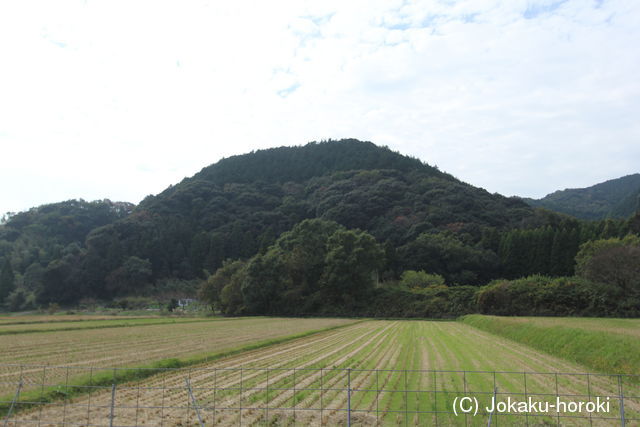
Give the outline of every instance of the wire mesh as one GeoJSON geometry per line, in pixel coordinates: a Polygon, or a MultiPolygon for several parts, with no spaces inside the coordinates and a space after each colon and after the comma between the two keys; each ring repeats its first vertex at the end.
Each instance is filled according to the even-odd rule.
{"type": "Polygon", "coordinates": [[[170,369],[140,369],[37,365],[0,365],[0,419],[3,426],[33,425],[102,426],[249,425],[440,425],[484,426],[489,425],[640,425],[640,376],[557,372],[512,372],[456,370],[398,370],[388,369],[312,368],[195,367],[170,369]],[[522,404],[536,404],[524,411],[522,404]],[[603,410],[593,410],[599,401],[603,410]]]}

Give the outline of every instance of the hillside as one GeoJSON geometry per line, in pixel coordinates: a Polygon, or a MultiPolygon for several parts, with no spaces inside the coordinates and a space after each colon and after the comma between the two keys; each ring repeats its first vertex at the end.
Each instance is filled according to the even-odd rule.
{"type": "Polygon", "coordinates": [[[371,143],[354,140],[341,140],[265,150],[224,159],[158,194],[143,200],[129,218],[94,231],[87,240],[88,255],[102,260],[102,271],[109,271],[119,266],[123,257],[112,258],[108,255],[109,247],[120,246],[123,254],[149,260],[155,277],[195,278],[202,275],[203,270],[213,272],[228,258],[247,258],[269,246],[279,235],[304,219],[319,218],[334,221],[348,228],[358,228],[368,231],[380,242],[390,241],[393,247],[398,247],[416,239],[422,233],[450,230],[457,233],[468,233],[470,240],[479,241],[482,227],[512,227],[533,216],[533,210],[521,201],[490,194],[486,191],[461,182],[431,166],[371,143]]]}
{"type": "MultiPolygon", "coordinates": [[[[248,260],[257,254],[274,253],[278,239],[306,219],[320,219],[325,230],[343,230],[341,238],[357,238],[366,243],[368,236],[348,233],[357,228],[370,235],[384,251],[375,268],[381,280],[398,279],[404,270],[424,270],[437,275],[448,285],[482,285],[498,277],[513,278],[531,274],[572,275],[579,244],[593,238],[625,235],[628,224],[615,222],[586,224],[551,212],[533,209],[521,200],[491,193],[463,182],[423,162],[369,142],[342,140],[268,149],[223,159],[155,196],[149,196],[136,207],[108,202],[69,202],[45,206],[14,216],[0,228],[0,257],[7,305],[25,308],[51,303],[74,304],[85,298],[111,301],[119,297],[138,296],[162,300],[193,295],[204,279],[222,267],[225,260],[248,260]]],[[[294,286],[290,292],[307,292],[294,286]]],[[[324,242],[317,254],[327,249],[324,242]]]]}
{"type": "Polygon", "coordinates": [[[540,199],[523,199],[532,206],[540,207],[574,216],[581,219],[596,220],[607,218],[627,218],[634,214],[640,207],[640,174],[634,174],[623,177],[606,181],[587,188],[561,190],[550,194],[540,199]]]}

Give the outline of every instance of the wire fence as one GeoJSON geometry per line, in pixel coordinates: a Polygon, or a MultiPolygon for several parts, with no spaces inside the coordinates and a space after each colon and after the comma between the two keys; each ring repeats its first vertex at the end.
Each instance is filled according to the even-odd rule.
{"type": "Polygon", "coordinates": [[[3,426],[92,426],[317,425],[371,426],[393,425],[448,426],[549,425],[640,426],[640,376],[585,373],[359,369],[339,368],[230,368],[200,367],[165,369],[92,368],[73,366],[27,365],[0,365],[0,419],[3,426]]]}

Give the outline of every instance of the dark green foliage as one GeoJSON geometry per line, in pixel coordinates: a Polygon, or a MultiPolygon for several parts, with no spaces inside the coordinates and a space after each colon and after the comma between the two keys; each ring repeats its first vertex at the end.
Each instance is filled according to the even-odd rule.
{"type": "Polygon", "coordinates": [[[71,304],[77,302],[82,294],[81,292],[79,280],[75,266],[74,259],[68,258],[53,261],[46,267],[43,277],[42,289],[38,296],[38,303],[43,304],[49,302],[54,302],[64,304],[71,304]]]}
{"type": "MultiPolygon", "coordinates": [[[[586,222],[540,209],[532,209],[520,200],[489,193],[462,182],[422,162],[368,142],[342,140],[265,150],[222,160],[155,196],[149,196],[132,212],[131,204],[73,201],[44,206],[10,217],[0,228],[0,259],[9,260],[15,276],[14,287],[4,296],[13,295],[12,306],[26,306],[36,298],[38,304],[75,304],[82,298],[109,300],[162,294],[162,300],[192,296],[198,283],[207,282],[201,289],[201,299],[226,314],[307,314],[449,316],[475,310],[475,299],[465,300],[471,290],[465,285],[481,286],[500,276],[509,279],[536,274],[571,276],[580,245],[591,240],[617,238],[640,230],[640,218],[586,222]],[[425,271],[444,280],[417,287],[393,286],[405,270],[425,271]]],[[[622,249],[594,258],[594,266],[622,258],[633,261],[636,252],[622,249]]],[[[589,278],[601,286],[608,281],[592,273],[589,278]]],[[[625,297],[628,306],[634,301],[625,297]]]]}
{"type": "Polygon", "coordinates": [[[224,303],[222,297],[222,293],[223,289],[232,283],[232,279],[245,267],[245,262],[228,260],[223,263],[221,267],[203,283],[199,291],[199,298],[210,305],[212,309],[219,309],[225,312],[229,303],[229,292],[226,293],[224,303]]]}
{"type": "Polygon", "coordinates": [[[629,235],[622,239],[615,238],[590,241],[582,245],[576,257],[578,275],[593,282],[617,288],[623,295],[640,297],[640,237],[633,235],[629,235]]]}
{"type": "Polygon", "coordinates": [[[541,207],[574,216],[581,219],[596,220],[608,218],[627,218],[635,213],[640,207],[639,203],[640,191],[640,174],[634,174],[601,183],[587,188],[577,189],[568,189],[552,193],[539,200],[525,199],[531,206],[541,207]]]}
{"type": "Polygon", "coordinates": [[[502,268],[502,277],[513,278],[538,274],[552,276],[569,276],[574,274],[575,260],[580,244],[595,239],[614,236],[619,237],[625,235],[629,228],[624,221],[607,220],[592,222],[579,221],[565,218],[559,222],[548,221],[552,224],[537,228],[515,229],[500,233],[500,242],[498,246],[498,254],[502,268]]]}
{"type": "Polygon", "coordinates": [[[445,281],[443,277],[439,275],[426,273],[425,271],[421,271],[407,270],[402,273],[401,278],[400,285],[405,288],[411,290],[418,290],[433,286],[441,286],[445,285],[445,281]]]}
{"type": "Polygon", "coordinates": [[[423,231],[455,225],[463,228],[478,222],[500,226],[517,221],[531,213],[523,203],[490,194],[462,183],[420,162],[364,142],[346,140],[260,151],[223,160],[155,197],[146,198],[134,215],[106,230],[122,242],[125,253],[148,259],[152,262],[155,277],[178,275],[184,277],[199,276],[203,270],[215,271],[225,258],[247,258],[266,248],[280,234],[305,218],[318,217],[335,221],[347,227],[367,230],[380,240],[391,240],[396,245],[410,241],[423,231]],[[159,248],[173,248],[173,254],[166,254],[159,248]]]}
{"type": "MultiPolygon", "coordinates": [[[[167,305],[167,307],[166,307],[168,312],[173,312],[177,307],[178,309],[178,301],[174,298],[173,297],[167,305]]],[[[127,307],[122,307],[125,308],[127,307]]]]}
{"type": "MultiPolygon", "coordinates": [[[[13,306],[31,307],[34,297],[41,303],[56,302],[73,303],[88,293],[86,287],[80,286],[83,279],[91,276],[86,273],[84,263],[85,251],[84,247],[85,239],[92,230],[126,217],[133,210],[133,205],[128,203],[112,202],[108,200],[89,202],[81,200],[71,200],[66,202],[44,205],[9,217],[0,227],[0,253],[13,265],[16,278],[15,286],[21,291],[15,295],[13,306]],[[23,297],[26,301],[22,304],[17,304],[23,297]]],[[[104,281],[105,272],[101,271],[98,276],[104,281]]]]}
{"type": "Polygon", "coordinates": [[[257,254],[246,263],[238,261],[225,263],[202,287],[200,295],[207,303],[222,310],[225,314],[310,314],[327,305],[345,308],[357,306],[357,299],[366,300],[376,282],[378,271],[384,263],[384,252],[372,236],[359,230],[345,230],[336,223],[317,219],[303,221],[284,234],[262,254],[257,254]]]}
{"type": "Polygon", "coordinates": [[[286,291],[292,288],[290,279],[287,275],[287,269],[284,258],[276,251],[269,251],[264,255],[258,254],[250,260],[246,266],[246,275],[244,280],[241,285],[241,289],[244,309],[244,313],[249,314],[276,314],[285,312],[289,310],[286,301],[290,296],[286,291]]]}
{"type": "Polygon", "coordinates": [[[326,243],[327,251],[324,264],[321,290],[332,301],[349,304],[351,300],[367,294],[376,284],[378,271],[383,264],[384,252],[372,236],[359,230],[338,230],[330,236],[326,243]]]}
{"type": "Polygon", "coordinates": [[[465,284],[478,285],[489,280],[498,267],[498,258],[492,251],[465,243],[453,233],[439,233],[435,234],[423,233],[416,240],[405,245],[399,249],[400,258],[405,269],[418,270],[423,270],[443,276],[446,282],[452,284],[465,284]]]}
{"type": "Polygon", "coordinates": [[[2,304],[7,298],[15,288],[15,278],[13,270],[9,259],[5,259],[4,265],[0,271],[0,304],[2,304]]]}
{"type": "Polygon", "coordinates": [[[152,274],[151,263],[147,260],[141,259],[135,256],[131,256],[123,262],[121,266],[111,272],[106,279],[106,288],[114,295],[128,295],[138,293],[148,285],[152,274]]]}
{"type": "Polygon", "coordinates": [[[575,277],[566,277],[552,278],[538,275],[510,281],[499,280],[479,289],[476,296],[477,310],[483,314],[505,315],[568,316],[637,317],[640,313],[640,306],[637,302],[637,296],[622,293],[615,289],[575,277]]]}

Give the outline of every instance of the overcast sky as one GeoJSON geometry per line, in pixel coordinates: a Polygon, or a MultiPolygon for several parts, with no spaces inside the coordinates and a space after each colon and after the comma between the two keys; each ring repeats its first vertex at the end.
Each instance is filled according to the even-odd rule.
{"type": "Polygon", "coordinates": [[[504,194],[540,197],[559,188],[583,187],[640,170],[640,0],[606,0],[332,1],[119,1],[3,0],[0,7],[0,212],[25,210],[33,206],[73,198],[122,200],[137,203],[226,156],[282,145],[300,145],[313,140],[351,137],[370,141],[416,157],[474,185],[504,194]]]}

